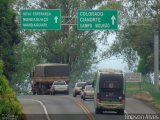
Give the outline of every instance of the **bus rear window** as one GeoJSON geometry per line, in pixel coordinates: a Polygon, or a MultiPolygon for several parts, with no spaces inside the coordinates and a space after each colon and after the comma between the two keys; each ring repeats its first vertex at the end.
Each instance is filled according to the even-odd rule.
{"type": "Polygon", "coordinates": [[[123,91],[123,83],[121,81],[117,81],[113,80],[115,81],[111,80],[113,81],[109,80],[111,81],[107,80],[104,80],[100,82],[100,84],[99,88],[104,91],[105,89],[105,91],[108,90],[112,91],[113,90],[121,90],[122,89],[123,91]]]}
{"type": "Polygon", "coordinates": [[[119,81],[104,81],[102,86],[101,87],[101,88],[114,89],[119,89],[120,87],[119,83],[117,82],[119,81]]]}
{"type": "Polygon", "coordinates": [[[103,90],[101,91],[106,91],[107,90],[112,91],[123,90],[123,76],[122,75],[118,75],[106,74],[101,74],[99,81],[99,88],[103,90]]]}

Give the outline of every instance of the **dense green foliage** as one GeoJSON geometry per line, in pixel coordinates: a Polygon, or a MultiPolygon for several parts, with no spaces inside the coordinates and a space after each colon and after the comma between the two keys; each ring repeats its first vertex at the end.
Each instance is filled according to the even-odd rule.
{"type": "Polygon", "coordinates": [[[145,74],[152,72],[154,67],[153,64],[154,57],[153,53],[154,43],[154,35],[155,25],[159,26],[159,23],[156,21],[159,21],[159,13],[157,12],[160,8],[160,1],[158,0],[146,0],[144,5],[144,1],[138,0],[130,0],[124,4],[123,5],[123,11],[127,13],[127,15],[125,19],[126,22],[117,33],[117,41],[115,41],[111,48],[111,51],[112,55],[123,55],[128,64],[130,70],[137,70],[142,73],[145,74]]]}
{"type": "Polygon", "coordinates": [[[9,84],[8,80],[6,78],[3,74],[3,63],[0,59],[0,113],[1,115],[4,114],[18,115],[22,114],[22,107],[19,101],[18,100],[16,95],[15,92],[14,92],[9,84]]]}
{"type": "MultiPolygon", "coordinates": [[[[137,26],[134,25],[126,27],[118,33],[118,35],[119,41],[115,41],[115,42],[112,47],[113,52],[114,50],[114,54],[115,54],[120,52],[124,57],[125,55],[126,60],[128,60],[128,64],[130,69],[132,70],[137,66],[134,66],[138,58],[139,55],[140,57],[140,59],[138,68],[140,72],[144,73],[148,73],[152,71],[153,69],[153,33],[153,28],[150,26],[137,26]]],[[[148,24],[153,24],[151,23],[145,23],[148,24]]]]}
{"type": "MultiPolygon", "coordinates": [[[[97,40],[99,40],[99,36],[98,36],[100,32],[88,31],[78,31],[76,26],[62,26],[62,29],[58,31],[53,30],[47,31],[30,31],[32,32],[32,36],[28,35],[29,31],[22,31],[22,33],[28,33],[26,34],[21,34],[27,36],[23,36],[25,41],[19,46],[22,46],[17,49],[19,55],[22,57],[20,60],[18,67],[19,71],[19,75],[15,75],[16,79],[20,79],[28,76],[30,71],[33,66],[39,63],[68,63],[70,66],[74,80],[79,79],[83,73],[87,72],[91,68],[92,64],[97,62],[98,61],[99,61],[96,55],[97,49],[97,40]],[[29,39],[33,39],[34,37],[34,42],[29,39]],[[27,58],[31,58],[32,59],[27,59],[27,58]]],[[[35,6],[29,5],[35,8],[44,9],[61,9],[62,13],[62,16],[72,16],[76,16],[78,7],[79,8],[83,8],[87,9],[89,8],[93,8],[97,5],[103,1],[104,0],[94,0],[89,4],[88,5],[88,0],[84,0],[80,2],[79,0],[70,0],[62,1],[64,0],[55,1],[57,0],[45,1],[41,0],[39,1],[35,1],[35,6]]],[[[101,41],[106,42],[104,38],[103,40],[104,35],[102,33],[101,41]]],[[[63,19],[63,17],[62,17],[62,21],[67,22],[68,19],[63,19]]]]}
{"type": "MultiPolygon", "coordinates": [[[[150,0],[142,1],[138,0],[118,1],[109,0],[109,1],[98,0],[94,0],[90,1],[86,0],[78,1],[80,0],[54,0],[46,1],[40,0],[32,2],[29,0],[22,0],[14,2],[17,13],[20,8],[39,9],[61,9],[62,13],[62,19],[63,23],[67,22],[71,18],[64,18],[64,16],[76,16],[77,12],[77,9],[91,9],[96,7],[98,9],[119,9],[119,30],[115,32],[116,31],[107,31],[103,32],[99,31],[79,31],[76,26],[68,26],[62,25],[62,29],[57,31],[53,30],[47,31],[35,31],[21,30],[21,35],[23,40],[20,44],[13,47],[9,46],[4,51],[6,58],[10,60],[11,57],[13,61],[3,60],[7,63],[11,64],[9,68],[12,70],[8,73],[12,74],[12,80],[14,84],[25,86],[27,87],[24,81],[29,80],[29,73],[34,65],[41,63],[67,63],[70,65],[72,73],[72,77],[75,81],[83,78],[81,77],[86,75],[84,74],[89,72],[93,64],[109,56],[116,55],[121,57],[124,56],[124,60],[127,61],[130,70],[135,70],[136,68],[141,72],[145,74],[153,71],[153,27],[155,19],[152,18],[159,18],[157,12],[159,5],[155,0],[150,0]],[[116,32],[117,38],[108,53],[108,45],[106,40],[108,33],[113,33],[116,32]],[[98,51],[97,43],[101,43],[106,46],[106,53],[103,53],[104,50],[98,51]],[[6,55],[7,51],[12,53],[12,57],[6,55]],[[17,56],[15,60],[15,51],[17,56]],[[13,62],[15,65],[11,66],[13,62]],[[10,47],[12,49],[7,49],[10,47]]],[[[9,44],[9,40],[7,43],[9,44]]],[[[3,47],[6,45],[2,45],[3,47]]]]}
{"type": "Polygon", "coordinates": [[[13,9],[12,8],[12,0],[0,0],[0,116],[4,114],[17,115],[23,114],[22,113],[22,107],[20,103],[17,98],[16,94],[11,87],[11,83],[13,79],[12,76],[16,71],[17,59],[15,55],[15,45],[17,45],[20,41],[19,36],[17,30],[17,25],[15,22],[16,15],[13,9]]]}
{"type": "Polygon", "coordinates": [[[15,53],[14,49],[15,45],[19,43],[20,41],[17,30],[17,24],[15,23],[15,19],[16,15],[13,9],[12,8],[12,1],[10,0],[0,0],[0,60],[1,58],[4,62],[4,73],[7,78],[11,81],[12,77],[11,77],[14,72],[16,72],[16,66],[17,62],[15,57],[15,53]]]}

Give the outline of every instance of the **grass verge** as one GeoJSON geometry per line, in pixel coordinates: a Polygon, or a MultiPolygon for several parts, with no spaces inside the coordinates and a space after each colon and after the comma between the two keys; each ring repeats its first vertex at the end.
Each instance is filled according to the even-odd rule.
{"type": "Polygon", "coordinates": [[[8,119],[6,120],[11,119],[16,119],[18,117],[20,120],[24,120],[24,116],[22,112],[22,106],[18,100],[16,95],[15,93],[9,84],[8,80],[6,78],[2,73],[3,73],[3,64],[1,60],[0,61],[0,119],[6,119],[4,120],[8,119]]]}
{"type": "Polygon", "coordinates": [[[143,83],[126,83],[126,94],[128,97],[132,97],[142,100],[144,100],[151,103],[152,104],[157,108],[160,109],[160,90],[158,91],[156,91],[154,85],[146,82],[141,82],[143,83]]]}

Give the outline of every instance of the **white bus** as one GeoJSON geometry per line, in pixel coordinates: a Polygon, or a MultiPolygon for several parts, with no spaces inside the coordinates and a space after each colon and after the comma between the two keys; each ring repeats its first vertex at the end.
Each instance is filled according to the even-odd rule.
{"type": "Polygon", "coordinates": [[[104,111],[115,111],[119,114],[124,114],[125,104],[125,88],[124,90],[125,83],[123,77],[123,72],[118,70],[108,69],[110,70],[98,70],[97,74],[97,78],[94,84],[95,91],[94,95],[94,99],[95,113],[98,114],[102,113],[104,111]]]}

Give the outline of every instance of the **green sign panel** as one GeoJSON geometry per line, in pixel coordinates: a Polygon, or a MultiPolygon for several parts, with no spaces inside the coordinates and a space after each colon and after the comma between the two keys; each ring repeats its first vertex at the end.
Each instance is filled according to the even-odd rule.
{"type": "Polygon", "coordinates": [[[61,29],[61,10],[55,9],[36,10],[36,9],[33,10],[29,9],[25,9],[27,10],[22,10],[20,11],[20,15],[21,29],[31,29],[48,30],[53,30],[53,29],[57,30],[61,29]]]}
{"type": "Polygon", "coordinates": [[[117,30],[118,28],[118,11],[116,10],[78,10],[77,17],[78,15],[77,21],[78,27],[77,25],[78,29],[79,30],[117,30]]]}

